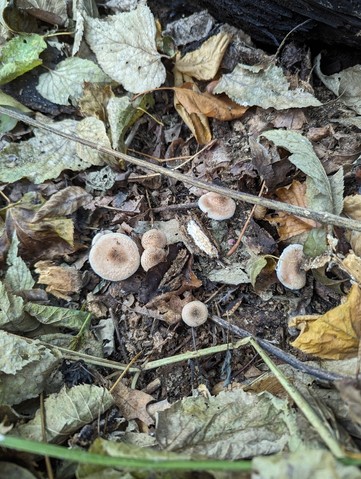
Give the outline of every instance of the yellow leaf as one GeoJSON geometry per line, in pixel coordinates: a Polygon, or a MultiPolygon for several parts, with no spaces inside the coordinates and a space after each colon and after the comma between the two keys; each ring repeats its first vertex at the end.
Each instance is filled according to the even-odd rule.
{"type": "Polygon", "coordinates": [[[355,194],[357,195],[346,196],[344,199],[343,213],[355,220],[361,220],[361,195],[355,194]]]}
{"type": "Polygon", "coordinates": [[[361,290],[357,285],[353,285],[345,302],[320,316],[299,316],[292,319],[290,326],[295,326],[302,330],[298,338],[291,345],[305,352],[324,359],[343,359],[353,357],[358,354],[361,323],[361,290]]]}
{"type": "Polygon", "coordinates": [[[228,33],[222,32],[205,41],[200,48],[192,52],[187,53],[182,59],[176,59],[175,68],[177,70],[184,75],[184,74],[199,80],[210,80],[214,78],[218,70],[227,47],[230,41],[231,37],[228,33]]]}

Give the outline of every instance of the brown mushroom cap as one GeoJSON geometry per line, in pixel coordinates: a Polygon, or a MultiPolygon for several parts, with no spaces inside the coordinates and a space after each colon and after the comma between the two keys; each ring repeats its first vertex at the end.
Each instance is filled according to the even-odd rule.
{"type": "Polygon", "coordinates": [[[99,237],[90,249],[89,260],[90,264],[95,273],[104,279],[112,281],[120,281],[128,278],[136,272],[140,264],[140,256],[137,245],[132,239],[125,235],[120,233],[109,233],[99,237]]]}
{"type": "Polygon", "coordinates": [[[144,233],[142,237],[141,243],[144,249],[151,248],[149,247],[165,248],[167,244],[167,238],[163,231],[156,229],[151,229],[144,233]]]}
{"type": "Polygon", "coordinates": [[[181,315],[183,320],[188,326],[195,327],[199,326],[204,323],[205,323],[208,317],[208,309],[206,305],[200,301],[196,300],[188,303],[183,307],[181,315]]]}
{"type": "Polygon", "coordinates": [[[201,210],[207,214],[209,218],[216,220],[223,220],[231,218],[235,214],[236,205],[235,201],[231,198],[226,197],[213,192],[208,192],[200,197],[198,201],[198,205],[201,210]]]}
{"type": "Polygon", "coordinates": [[[292,290],[297,290],[303,288],[306,283],[306,272],[300,268],[306,260],[303,251],[303,245],[299,244],[291,244],[285,248],[280,257],[277,265],[276,272],[278,280],[286,287],[292,290]]]}
{"type": "Polygon", "coordinates": [[[166,257],[167,257],[167,253],[164,249],[156,247],[147,247],[142,254],[141,259],[141,265],[145,272],[146,271],[147,271],[158,264],[164,261],[165,261],[166,257]]]}

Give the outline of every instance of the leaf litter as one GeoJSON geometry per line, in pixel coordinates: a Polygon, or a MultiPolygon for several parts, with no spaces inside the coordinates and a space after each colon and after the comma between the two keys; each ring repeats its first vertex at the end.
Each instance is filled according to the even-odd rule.
{"type": "MultiPolygon", "coordinates": [[[[320,89],[312,72],[295,71],[280,58],[273,58],[254,48],[245,35],[227,26],[214,34],[211,17],[201,14],[199,32],[182,30],[182,19],[170,26],[159,22],[160,9],[141,1],[124,11],[112,1],[100,16],[96,6],[77,1],[70,20],[64,8],[37,2],[36,10],[19,4],[14,8],[33,17],[32,33],[3,38],[1,84],[32,74],[37,79],[27,94],[71,108],[57,118],[41,115],[38,104],[4,96],[0,104],[22,111],[60,129],[103,146],[144,158],[205,182],[204,190],[151,174],[147,168],[128,164],[94,148],[75,143],[38,128],[28,129],[7,115],[0,118],[2,141],[0,179],[0,257],[4,271],[0,283],[0,342],[3,353],[0,363],[0,411],[28,411],[27,419],[1,413],[6,434],[43,441],[68,443],[105,456],[194,460],[200,455],[212,459],[235,460],[253,458],[253,477],[264,477],[294,468],[301,477],[313,477],[338,468],[339,477],[360,477],[356,469],[336,462],[324,446],[357,454],[359,388],[346,362],[358,356],[361,252],[360,233],[323,226],[313,218],[256,208],[253,219],[245,206],[238,204],[234,217],[224,222],[212,221],[197,211],[197,201],[211,183],[257,194],[264,183],[267,196],[314,211],[360,219],[359,176],[353,166],[361,141],[349,128],[358,122],[335,103],[329,110],[323,105],[325,90],[320,89]],[[132,238],[140,249],[142,234],[155,226],[166,234],[165,261],[144,272],[141,268],[127,280],[112,283],[99,279],[87,263],[90,246],[97,233],[118,232],[132,238]],[[321,359],[318,365],[305,361],[312,375],[281,366],[270,374],[248,343],[234,344],[232,324],[285,350],[286,361],[306,353],[321,359]],[[303,244],[306,287],[293,292],[279,284],[275,272],[278,259],[287,242],[303,244]],[[181,322],[182,307],[194,299],[206,301],[210,318],[204,326],[191,330],[181,322]],[[45,22],[60,27],[75,22],[74,43],[60,44],[61,37],[43,36],[45,22]],[[330,371],[348,385],[326,390],[315,384],[312,376],[330,371]],[[309,411],[332,418],[333,436],[313,424],[309,411]],[[288,392],[294,388],[302,393],[306,403],[292,402],[277,381],[285,373],[288,392]],[[211,321],[212,317],[228,318],[226,330],[211,321]],[[51,62],[40,53],[51,48],[57,51],[51,62]],[[240,243],[234,254],[227,255],[232,245],[240,243]],[[200,43],[187,50],[194,38],[200,43]],[[162,37],[162,27],[171,37],[162,37]]],[[[323,75],[317,57],[315,71],[328,88],[356,113],[360,95],[354,85],[359,65],[332,75],[323,75]]],[[[119,470],[90,465],[77,467],[77,477],[119,477],[119,470]]],[[[290,40],[283,49],[297,48],[290,40]]],[[[301,59],[307,71],[307,58],[301,59]]]]}

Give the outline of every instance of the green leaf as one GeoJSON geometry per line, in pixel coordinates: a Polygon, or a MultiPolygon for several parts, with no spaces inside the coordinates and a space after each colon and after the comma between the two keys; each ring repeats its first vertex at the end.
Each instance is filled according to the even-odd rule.
{"type": "Polygon", "coordinates": [[[327,237],[325,228],[313,228],[309,233],[306,240],[304,244],[303,250],[305,255],[310,258],[314,258],[323,254],[327,249],[327,237]]]}
{"type": "Polygon", "coordinates": [[[55,69],[43,74],[39,76],[39,82],[36,88],[43,97],[54,103],[62,105],[68,105],[71,100],[77,101],[82,96],[84,82],[99,83],[109,83],[111,80],[95,63],[89,60],[74,57],[70,57],[57,64],[55,69]]]}
{"type": "Polygon", "coordinates": [[[74,310],[67,308],[57,307],[38,304],[36,303],[29,302],[25,304],[24,310],[37,319],[41,323],[69,329],[79,330],[86,319],[89,313],[84,311],[74,310]]]}
{"type": "Polygon", "coordinates": [[[15,293],[19,291],[28,290],[33,288],[35,282],[31,274],[29,269],[26,264],[22,258],[18,256],[18,249],[19,241],[15,232],[7,255],[7,264],[9,267],[6,272],[4,282],[6,287],[9,292],[15,293]]]}
{"type": "MultiPolygon", "coordinates": [[[[25,113],[31,112],[32,111],[13,98],[0,90],[0,105],[5,106],[13,110],[18,111],[25,113]]],[[[7,115],[1,114],[0,117],[0,134],[5,133],[12,130],[17,124],[17,120],[7,115]]]]}
{"type": "Polygon", "coordinates": [[[277,146],[287,149],[291,154],[288,159],[292,163],[300,170],[307,175],[307,206],[316,210],[339,214],[341,204],[343,204],[343,174],[342,169],[335,174],[333,179],[329,179],[322,164],[314,152],[311,142],[299,133],[288,130],[270,130],[261,134],[277,146]]]}
{"type": "Polygon", "coordinates": [[[252,106],[256,105],[265,108],[273,108],[280,110],[291,108],[301,108],[309,106],[318,106],[322,104],[311,94],[300,88],[294,90],[290,90],[290,85],[283,73],[282,69],[271,63],[266,69],[258,65],[253,66],[242,64],[238,64],[231,73],[223,75],[213,92],[217,94],[226,93],[233,100],[239,104],[245,106],[252,106]]]}
{"type": "Polygon", "coordinates": [[[13,295],[7,292],[5,285],[0,281],[0,326],[7,329],[12,329],[11,326],[14,322],[20,321],[23,315],[24,303],[22,298],[18,296],[13,295]]]}
{"type": "Polygon", "coordinates": [[[42,36],[35,34],[31,34],[29,35],[20,35],[7,42],[2,48],[0,54],[0,60],[1,64],[0,71],[0,84],[5,84],[37,66],[42,64],[42,60],[39,58],[39,54],[46,49],[47,45],[42,36]]]}

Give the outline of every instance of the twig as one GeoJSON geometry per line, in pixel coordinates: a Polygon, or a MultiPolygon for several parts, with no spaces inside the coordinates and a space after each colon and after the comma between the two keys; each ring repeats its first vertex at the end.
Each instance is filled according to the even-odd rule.
{"type": "MultiPolygon", "coordinates": [[[[252,218],[257,205],[254,205],[252,208],[250,213],[242,229],[236,242],[228,252],[226,256],[230,256],[235,253],[235,252],[238,248],[241,242],[247,228],[252,218]]],[[[261,197],[265,188],[265,183],[263,180],[261,187],[258,197],[261,197]]]]}
{"type": "Polygon", "coordinates": [[[244,202],[263,206],[267,208],[314,220],[327,225],[334,225],[356,231],[361,231],[361,222],[351,219],[345,218],[329,213],[320,212],[261,197],[256,196],[246,193],[232,190],[228,188],[204,182],[190,177],[172,169],[165,168],[131,156],[116,151],[110,148],[107,148],[92,141],[72,135],[53,127],[6,108],[0,106],[0,114],[7,115],[34,127],[37,127],[72,141],[85,145],[105,154],[111,155],[119,159],[154,172],[174,179],[193,186],[244,202]]]}
{"type": "Polygon", "coordinates": [[[265,340],[253,336],[245,330],[233,324],[231,324],[218,316],[212,316],[211,319],[215,323],[236,335],[242,338],[252,337],[261,345],[264,350],[292,366],[294,368],[304,372],[321,380],[334,381],[344,379],[354,379],[354,376],[336,374],[326,371],[319,368],[313,367],[306,364],[265,340]]]}

